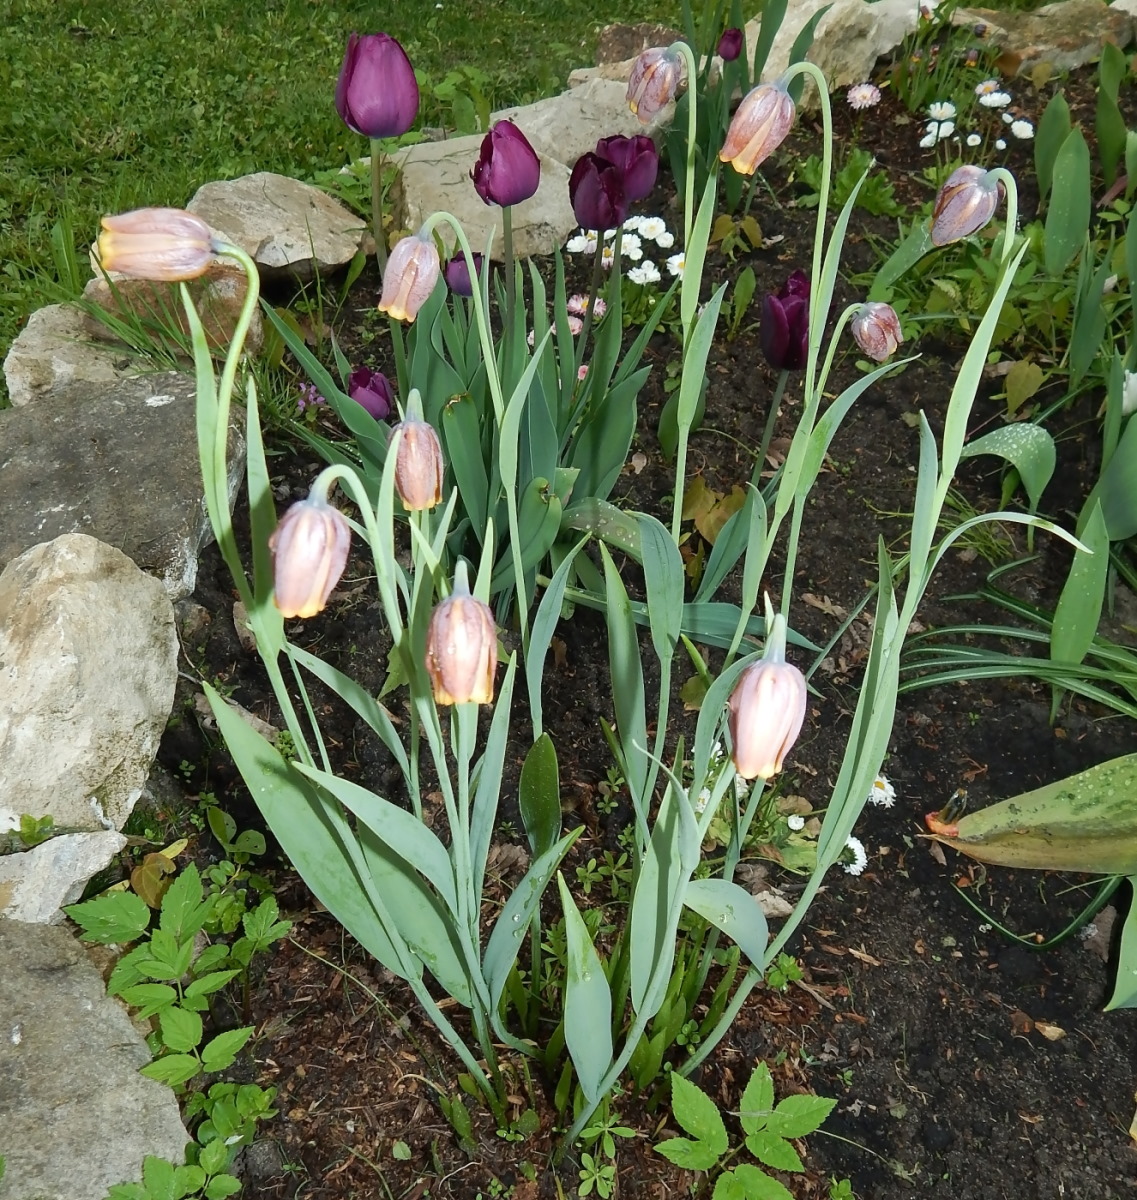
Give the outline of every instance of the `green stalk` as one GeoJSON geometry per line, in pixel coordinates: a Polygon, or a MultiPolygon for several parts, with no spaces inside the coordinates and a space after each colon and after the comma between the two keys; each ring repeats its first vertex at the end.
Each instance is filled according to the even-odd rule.
{"type": "Polygon", "coordinates": [[[383,159],[382,140],[373,137],[370,141],[371,150],[370,163],[373,235],[376,245],[376,259],[381,276],[385,274],[388,256],[383,221],[382,163],[383,159]]]}
{"type": "MultiPolygon", "coordinates": [[[[512,222],[512,208],[508,205],[502,207],[504,258],[506,276],[506,311],[503,317],[503,329],[512,343],[515,313],[516,287],[512,222]]],[[[508,362],[508,348],[506,358],[508,362]]]]}
{"type": "Polygon", "coordinates": [[[1018,199],[1017,184],[1013,175],[1003,167],[996,167],[989,174],[1003,183],[1006,189],[1007,201],[1007,210],[1006,223],[1001,252],[1001,262],[1004,263],[1008,260],[1017,231],[1018,207],[1018,199]]]}
{"type": "Polygon", "coordinates": [[[603,277],[603,230],[597,232],[597,246],[595,251],[589,297],[584,323],[578,342],[574,365],[577,373],[582,365],[588,339],[593,325],[595,305],[600,291],[603,277]]]}
{"type": "Polygon", "coordinates": [[[693,226],[697,127],[697,66],[692,48],[684,41],[677,41],[668,48],[677,52],[684,58],[687,71],[688,123],[684,207],[684,235],[683,248],[685,253],[689,245],[693,226]]]}

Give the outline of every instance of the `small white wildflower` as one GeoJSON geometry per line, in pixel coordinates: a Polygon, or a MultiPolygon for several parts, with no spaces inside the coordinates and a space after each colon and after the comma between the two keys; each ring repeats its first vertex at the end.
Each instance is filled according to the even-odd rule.
{"type": "Polygon", "coordinates": [[[1021,140],[1028,140],[1034,138],[1034,128],[1032,123],[1027,120],[1016,120],[1011,124],[1010,129],[1013,136],[1021,140]]]}
{"type": "Polygon", "coordinates": [[[655,238],[658,248],[665,249],[670,249],[674,244],[675,238],[672,232],[666,230],[655,238]]]}
{"type": "Polygon", "coordinates": [[[1106,279],[1102,286],[1102,295],[1109,294],[1115,291],[1117,287],[1119,279],[1118,274],[1113,274],[1106,279]]]}
{"type": "Polygon", "coordinates": [[[703,788],[698,794],[694,807],[695,813],[700,815],[704,813],[711,798],[711,791],[707,788],[703,788]]]}
{"type": "Polygon", "coordinates": [[[972,133],[967,135],[966,140],[966,144],[970,147],[974,148],[980,145],[982,141],[982,137],[977,133],[972,133]]]}
{"type": "Polygon", "coordinates": [[[640,264],[628,270],[626,278],[631,282],[642,285],[646,285],[659,282],[661,278],[660,272],[654,262],[650,260],[643,260],[640,264]]]}
{"type": "Polygon", "coordinates": [[[632,215],[625,220],[622,227],[625,232],[633,232],[640,231],[642,224],[647,218],[641,215],[632,215]]]}
{"type": "Polygon", "coordinates": [[[877,775],[870,790],[868,801],[877,805],[888,808],[893,807],[896,797],[895,789],[886,776],[882,773],[877,775]]]}
{"type": "Polygon", "coordinates": [[[801,831],[804,827],[806,822],[804,816],[797,814],[792,814],[787,817],[787,825],[789,829],[794,832],[801,831]]]}
{"type": "Polygon", "coordinates": [[[920,148],[928,149],[934,147],[938,139],[934,131],[927,134],[920,140],[919,144],[920,148]]]}
{"type": "Polygon", "coordinates": [[[672,244],[673,239],[669,233],[665,222],[661,217],[641,217],[638,232],[642,238],[660,243],[659,239],[665,235],[672,240],[666,244],[672,244]]]}
{"type": "Polygon", "coordinates": [[[734,777],[733,784],[735,797],[737,801],[742,801],[748,795],[750,784],[741,774],[736,773],[734,777]]]}
{"type": "Polygon", "coordinates": [[[995,149],[999,151],[1004,151],[1007,146],[1006,140],[1001,138],[996,140],[995,145],[995,149]]]}
{"type": "Polygon", "coordinates": [[[669,257],[666,261],[666,265],[671,275],[681,278],[683,277],[685,266],[685,255],[682,251],[669,257]]]}
{"type": "Polygon", "coordinates": [[[1008,93],[1001,91],[996,91],[980,95],[979,104],[988,108],[1004,108],[1011,102],[1012,98],[1008,93]]]}
{"type": "Polygon", "coordinates": [[[631,234],[624,234],[621,239],[621,256],[632,261],[639,261],[643,257],[641,237],[633,233],[631,234]]]}
{"type": "Polygon", "coordinates": [[[850,835],[847,840],[845,849],[853,854],[853,861],[842,863],[845,871],[851,875],[860,875],[867,865],[868,860],[866,851],[860,840],[850,835]]]}
{"type": "Polygon", "coordinates": [[[975,94],[980,97],[1001,91],[1001,82],[996,79],[988,79],[976,85],[974,89],[975,94]]]}
{"type": "Polygon", "coordinates": [[[940,123],[936,132],[937,140],[942,140],[948,137],[954,132],[955,126],[953,121],[949,120],[940,123]]]}
{"type": "Polygon", "coordinates": [[[611,243],[603,246],[602,257],[602,266],[604,270],[608,270],[612,268],[615,258],[614,247],[611,243]]]}
{"type": "Polygon", "coordinates": [[[1005,112],[1000,115],[1002,120],[1005,124],[1011,124],[1016,119],[1012,113],[1005,112]]]}
{"type": "Polygon", "coordinates": [[[1128,416],[1137,411],[1137,372],[1125,371],[1122,395],[1122,416],[1128,416]]]}
{"type": "Polygon", "coordinates": [[[715,741],[712,746],[711,753],[711,759],[712,763],[719,763],[725,758],[723,747],[721,741],[715,741]]]}
{"type": "Polygon", "coordinates": [[[872,84],[867,82],[850,87],[846,96],[847,104],[853,109],[859,111],[875,106],[880,101],[881,95],[879,88],[872,84]]]}
{"type": "Polygon", "coordinates": [[[957,111],[954,103],[946,102],[933,102],[928,109],[928,115],[933,121],[944,122],[951,120],[956,116],[957,111]]]}
{"type": "Polygon", "coordinates": [[[614,239],[617,231],[616,227],[604,230],[603,235],[603,239],[606,241],[610,241],[614,239]]]}
{"type": "Polygon", "coordinates": [[[594,253],[598,242],[597,232],[593,230],[581,230],[578,234],[571,238],[566,245],[566,250],[570,253],[576,254],[581,253],[594,253]]]}

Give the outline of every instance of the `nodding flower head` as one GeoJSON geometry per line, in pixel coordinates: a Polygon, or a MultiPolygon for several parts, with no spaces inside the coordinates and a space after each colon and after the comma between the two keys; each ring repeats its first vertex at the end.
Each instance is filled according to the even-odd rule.
{"type": "Polygon", "coordinates": [[[215,254],[213,235],[208,225],[198,217],[184,210],[169,208],[143,208],[121,214],[103,217],[101,222],[102,230],[97,241],[97,258],[104,269],[134,278],[160,281],[181,281],[195,278],[205,273],[215,254]]]}
{"type": "Polygon", "coordinates": [[[890,357],[903,342],[899,318],[891,306],[880,302],[866,302],[852,318],[851,328],[854,339],[862,351],[877,362],[883,362],[890,357]]]}
{"type": "Polygon", "coordinates": [[[982,229],[992,218],[999,204],[1003,190],[1002,184],[985,168],[974,165],[963,165],[955,170],[947,179],[937,195],[932,215],[931,238],[933,245],[940,247],[972,235],[982,229]]]}
{"type": "Polygon", "coordinates": [[[675,97],[684,75],[684,61],[680,53],[669,48],[656,47],[644,50],[635,61],[629,79],[627,91],[627,102],[630,110],[645,125],[675,97]]]}
{"type": "Polygon", "coordinates": [[[742,101],[729,127],[726,139],[719,155],[720,160],[729,163],[740,174],[751,175],[782,143],[792,127],[796,112],[794,101],[782,83],[763,83],[751,90],[742,101]]]}
{"type": "Polygon", "coordinates": [[[420,232],[399,241],[390,255],[384,276],[382,293],[378,306],[379,311],[401,321],[413,322],[423,304],[429,297],[441,273],[439,254],[432,238],[420,232]]]}
{"type": "Polygon", "coordinates": [[[310,617],[322,610],[346,566],[350,544],[350,528],[344,516],[314,487],[308,498],[292,505],[280,520],[269,540],[274,572],[274,603],[285,617],[310,617]]]}
{"type": "Polygon", "coordinates": [[[425,663],[436,704],[449,705],[470,702],[482,704],[492,703],[497,657],[497,632],[492,610],[483,602],[470,595],[464,561],[460,561],[450,596],[440,602],[431,613],[427,634],[425,663]]]}

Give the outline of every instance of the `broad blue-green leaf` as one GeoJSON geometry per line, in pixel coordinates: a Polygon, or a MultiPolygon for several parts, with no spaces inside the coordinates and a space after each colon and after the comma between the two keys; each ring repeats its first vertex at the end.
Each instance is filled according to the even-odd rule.
{"type": "Polygon", "coordinates": [[[1091,553],[1076,551],[1074,560],[1055,611],[1050,640],[1050,656],[1052,660],[1080,664],[1094,640],[1100,619],[1109,565],[1109,535],[1101,508],[1095,504],[1079,535],[1091,553]]]}
{"type": "Polygon", "coordinates": [[[543,855],[554,845],[561,833],[561,813],[558,763],[554,743],[547,733],[543,733],[530,748],[522,767],[519,786],[519,807],[532,854],[536,857],[543,855]]]}
{"type": "Polygon", "coordinates": [[[1137,1007],[1137,876],[1130,876],[1128,882],[1134,896],[1122,930],[1116,978],[1106,1010],[1137,1007]]]}
{"type": "Polygon", "coordinates": [[[1127,422],[1117,447],[1100,479],[1097,490],[1110,541],[1122,541],[1137,535],[1137,419],[1131,417],[1127,422]]]}
{"type": "Polygon", "coordinates": [[[1060,149],[1071,129],[1070,111],[1067,101],[1060,90],[1050,100],[1037,126],[1034,147],[1035,167],[1041,198],[1044,202],[1051,188],[1055,163],[1060,149]]]}
{"type": "Polygon", "coordinates": [[[470,840],[471,863],[477,887],[477,898],[480,903],[487,856],[498,809],[502,784],[503,766],[507,745],[514,683],[516,675],[516,654],[511,654],[506,672],[493,708],[493,715],[482,755],[476,767],[476,787],[471,811],[470,840]]]}
{"type": "MultiPolygon", "coordinates": [[[[546,478],[535,478],[529,482],[519,496],[518,513],[518,528],[522,569],[524,573],[536,567],[546,555],[553,544],[561,525],[562,508],[560,500],[546,478]]],[[[512,548],[507,545],[496,565],[490,587],[491,593],[495,594],[514,583],[514,557],[512,548]]]]}
{"type": "Polygon", "coordinates": [[[531,630],[529,652],[525,661],[526,683],[536,738],[543,732],[542,724],[543,711],[542,702],[544,664],[559,617],[568,577],[577,556],[587,540],[582,538],[566,556],[554,574],[538,606],[531,630]]]}
{"type": "Polygon", "coordinates": [[[564,1014],[565,1040],[582,1090],[589,1103],[597,1103],[601,1097],[600,1084],[612,1061],[612,998],[605,972],[580,914],[562,876],[558,872],[558,883],[564,914],[567,951],[564,1014]]]}
{"type": "MultiPolygon", "coordinates": [[[[647,761],[645,755],[647,744],[644,681],[636,629],[627,592],[613,561],[605,546],[601,544],[606,594],[606,612],[609,649],[609,663],[618,734],[627,762],[627,777],[633,800],[638,803],[642,796],[647,774],[647,761]]],[[[638,814],[638,820],[646,821],[646,814],[638,814]]]]}
{"type": "Polygon", "coordinates": [[[653,517],[640,513],[637,517],[641,553],[647,597],[648,615],[653,647],[661,663],[671,663],[680,632],[683,612],[684,568],[678,548],[663,525],[653,517]]]}
{"type": "Polygon", "coordinates": [[[1042,493],[1052,476],[1056,463],[1056,451],[1052,436],[1043,426],[1028,422],[1017,422],[997,429],[965,445],[961,453],[962,458],[991,454],[1004,458],[1018,471],[1027,494],[1031,510],[1036,510],[1042,493]]]}
{"type": "Polygon", "coordinates": [[[768,940],[768,929],[765,917],[753,896],[737,884],[718,877],[690,880],[684,894],[684,903],[734,940],[756,967],[762,967],[768,940]]]}
{"type": "Polygon", "coordinates": [[[1091,194],[1092,177],[1089,148],[1079,128],[1074,127],[1064,140],[1055,161],[1049,208],[1045,219],[1044,262],[1047,273],[1059,278],[1083,245],[1089,227],[1092,201],[1091,194]]]}
{"type": "Polygon", "coordinates": [[[634,1010],[644,1021],[657,1013],[665,995],[665,988],[657,985],[660,978],[669,978],[675,953],[675,933],[671,916],[677,892],[684,888],[686,881],[681,865],[680,805],[688,803],[676,798],[673,787],[666,790],[635,884],[629,918],[631,999],[634,1010]]]}
{"type": "Polygon", "coordinates": [[[447,459],[452,469],[462,502],[471,522],[471,527],[480,542],[487,521],[489,497],[489,481],[483,456],[481,420],[477,405],[470,395],[462,394],[452,399],[443,409],[441,430],[445,441],[447,459]]]}

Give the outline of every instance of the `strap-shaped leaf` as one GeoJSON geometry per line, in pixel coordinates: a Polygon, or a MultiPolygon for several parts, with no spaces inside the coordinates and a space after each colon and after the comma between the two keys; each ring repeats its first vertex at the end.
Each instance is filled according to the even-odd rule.
{"type": "MultiPolygon", "coordinates": [[[[521,494],[518,510],[518,527],[521,567],[524,574],[532,570],[541,562],[552,546],[560,529],[562,514],[561,501],[545,478],[535,478],[529,483],[521,494]]],[[[506,546],[494,570],[490,586],[492,594],[496,594],[515,583],[515,565],[513,547],[506,546]]]]}
{"type": "MultiPolygon", "coordinates": [[[[1107,1011],[1119,1008],[1137,1008],[1137,902],[1131,902],[1122,931],[1114,989],[1105,1007],[1107,1011]]],[[[1137,876],[1131,876],[1128,880],[1131,889],[1137,896],[1137,876]]]]}
{"type": "Polygon", "coordinates": [[[753,896],[739,885],[721,878],[693,879],[688,883],[683,902],[734,940],[755,966],[762,967],[768,940],[768,929],[765,916],[753,896]]]}
{"type": "Polygon", "coordinates": [[[548,733],[542,733],[530,748],[522,767],[519,785],[519,807],[533,856],[542,856],[555,844],[561,833],[561,811],[558,762],[554,744],[548,733]]]}
{"type": "Polygon", "coordinates": [[[583,1092],[589,1103],[594,1104],[601,1098],[600,1085],[612,1062],[612,998],[606,975],[583,920],[562,877],[558,872],[558,882],[564,914],[567,954],[564,1011],[565,1040],[583,1092]]]}
{"type": "Polygon", "coordinates": [[[544,662],[559,618],[568,577],[577,556],[587,540],[582,538],[567,554],[553,576],[538,607],[531,631],[529,652],[525,662],[525,674],[535,737],[540,737],[542,730],[542,706],[544,662]]]}
{"type": "Polygon", "coordinates": [[[626,589],[612,559],[605,546],[601,543],[606,593],[606,618],[609,646],[609,663],[618,733],[627,766],[626,775],[633,802],[637,805],[637,823],[646,822],[646,813],[640,812],[647,775],[646,747],[647,743],[644,680],[636,629],[626,589]]]}
{"type": "Polygon", "coordinates": [[[663,525],[654,517],[639,512],[637,518],[646,590],[649,621],[653,645],[657,656],[663,663],[670,664],[680,633],[683,612],[684,572],[683,563],[678,548],[663,525]]]}
{"type": "Polygon", "coordinates": [[[513,690],[516,674],[516,654],[512,654],[494,706],[493,716],[483,752],[477,766],[477,783],[471,813],[470,844],[471,861],[475,882],[475,896],[480,904],[487,856],[498,809],[509,729],[513,690]]]}
{"type": "Polygon", "coordinates": [[[480,542],[487,519],[489,482],[481,441],[481,414],[475,400],[468,393],[454,397],[442,411],[441,431],[445,440],[447,458],[454,475],[456,484],[476,537],[480,542]]]}

